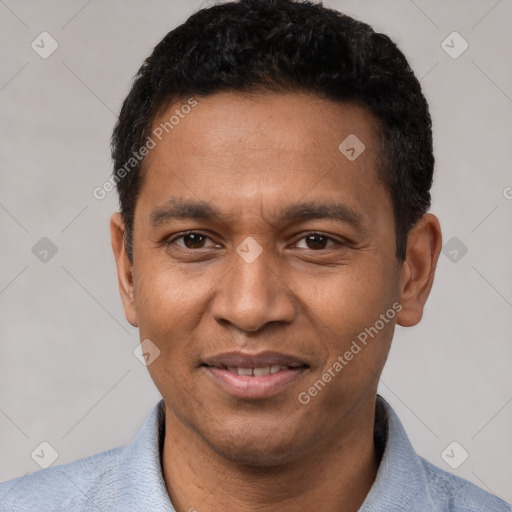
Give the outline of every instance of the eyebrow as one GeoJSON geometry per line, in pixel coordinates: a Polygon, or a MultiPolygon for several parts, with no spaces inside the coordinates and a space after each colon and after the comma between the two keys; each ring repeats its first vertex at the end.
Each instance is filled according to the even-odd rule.
{"type": "MultiPolygon", "coordinates": [[[[279,209],[277,213],[271,216],[275,223],[291,223],[313,219],[323,219],[346,223],[361,228],[362,220],[362,215],[343,203],[311,201],[293,203],[279,209]]],[[[151,212],[149,222],[151,226],[156,227],[174,220],[212,220],[219,219],[224,222],[224,215],[212,204],[207,202],[190,200],[176,197],[172,197],[162,205],[156,208],[151,212]]]]}

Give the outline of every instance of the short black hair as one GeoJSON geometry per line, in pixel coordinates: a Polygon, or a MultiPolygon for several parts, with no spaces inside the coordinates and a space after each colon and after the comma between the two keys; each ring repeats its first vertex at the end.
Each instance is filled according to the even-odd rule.
{"type": "Polygon", "coordinates": [[[387,35],[376,32],[368,25],[318,3],[288,0],[239,0],[202,9],[189,17],[187,21],[167,34],[143,63],[124,102],[112,136],[112,155],[114,163],[114,178],[119,196],[121,214],[125,224],[125,242],[129,259],[133,261],[133,225],[137,196],[142,184],[144,159],[140,157],[140,151],[150,136],[152,124],[158,114],[176,100],[194,97],[204,97],[220,92],[308,92],[330,100],[355,103],[367,109],[376,118],[379,149],[377,160],[377,174],[389,190],[394,210],[396,245],[396,257],[405,259],[408,231],[429,209],[434,163],[432,143],[432,124],[427,103],[420,86],[404,55],[387,35]],[[131,160],[131,168],[125,166],[131,160]]]}

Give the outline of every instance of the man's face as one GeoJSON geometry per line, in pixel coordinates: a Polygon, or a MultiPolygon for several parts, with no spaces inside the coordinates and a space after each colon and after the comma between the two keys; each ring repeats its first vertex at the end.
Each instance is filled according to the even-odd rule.
{"type": "MultiPolygon", "coordinates": [[[[395,255],[394,217],[389,193],[375,172],[377,147],[372,117],[362,108],[298,94],[268,94],[247,98],[224,92],[203,99],[156,145],[147,161],[146,176],[137,201],[134,226],[133,305],[127,307],[127,318],[140,328],[141,340],[150,339],[161,352],[148,369],[168,408],[166,413],[196,434],[220,455],[243,462],[265,465],[293,459],[314,450],[342,430],[354,427],[373,405],[378,380],[390,346],[395,320],[380,323],[375,335],[375,325],[399,298],[400,265],[395,255]],[[354,161],[350,144],[342,151],[337,147],[353,133],[366,147],[354,161]],[[360,350],[349,360],[344,356],[362,332],[374,326],[365,346],[359,341],[360,350]],[[307,392],[327,372],[332,377],[314,392],[307,392]],[[245,367],[260,368],[255,375],[238,375],[245,367]]],[[[155,122],[153,128],[168,120],[182,103],[175,103],[155,122]]]]}

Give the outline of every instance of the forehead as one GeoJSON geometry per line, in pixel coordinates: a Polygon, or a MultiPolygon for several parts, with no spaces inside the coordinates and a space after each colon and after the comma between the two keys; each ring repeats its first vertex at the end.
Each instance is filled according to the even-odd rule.
{"type": "Polygon", "coordinates": [[[183,99],[172,103],[153,120],[152,131],[160,131],[159,139],[166,139],[182,145],[181,149],[198,154],[217,148],[222,151],[221,145],[230,146],[230,153],[260,152],[266,148],[293,152],[299,158],[303,155],[318,159],[318,153],[324,153],[327,144],[336,149],[346,137],[355,136],[364,144],[367,157],[375,151],[379,122],[367,109],[354,103],[335,102],[312,94],[300,93],[252,93],[224,92],[205,97],[194,99],[197,105],[190,109],[191,99],[183,99]]]}
{"type": "Polygon", "coordinates": [[[271,211],[273,202],[281,204],[287,199],[294,203],[311,198],[317,201],[324,195],[342,195],[348,208],[356,212],[358,203],[367,204],[370,196],[382,195],[383,186],[376,174],[377,138],[378,124],[373,116],[364,108],[354,104],[340,103],[301,93],[258,94],[220,93],[204,98],[195,98],[196,105],[190,109],[191,101],[186,99],[174,102],[153,121],[152,130],[155,145],[145,163],[145,174],[141,195],[149,195],[148,200],[156,207],[161,206],[170,197],[180,196],[201,201],[216,202],[227,210],[231,205],[240,209],[253,203],[266,204],[271,211]]]}

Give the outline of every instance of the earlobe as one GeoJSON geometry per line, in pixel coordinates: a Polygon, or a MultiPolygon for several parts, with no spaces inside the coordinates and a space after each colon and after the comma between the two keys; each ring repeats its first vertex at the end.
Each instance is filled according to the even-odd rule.
{"type": "Polygon", "coordinates": [[[110,221],[111,239],[112,247],[116,264],[119,289],[126,318],[132,326],[137,327],[138,325],[134,297],[134,288],[132,266],[131,262],[126,251],[125,238],[125,225],[121,215],[119,212],[113,214],[110,221]]]}
{"type": "Polygon", "coordinates": [[[409,232],[407,246],[406,257],[402,267],[400,283],[400,302],[403,308],[397,316],[397,323],[403,327],[413,326],[420,322],[423,314],[423,309],[432,287],[436,267],[442,244],[441,228],[437,217],[431,214],[425,214],[409,232]]]}

